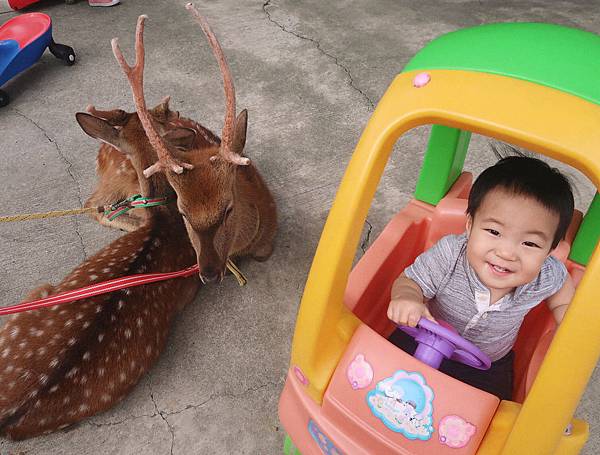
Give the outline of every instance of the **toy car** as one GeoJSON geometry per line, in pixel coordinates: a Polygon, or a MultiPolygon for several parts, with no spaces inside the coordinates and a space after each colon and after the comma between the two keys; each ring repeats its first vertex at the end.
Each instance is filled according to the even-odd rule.
{"type": "MultiPolygon", "coordinates": [[[[48,15],[41,13],[28,13],[11,18],[0,26],[0,87],[12,78],[38,61],[46,48],[56,57],[71,65],[75,63],[75,55],[72,47],[55,43],[52,37],[52,24],[51,19],[48,15]]],[[[0,90],[0,107],[9,104],[9,98],[5,91],[0,90]]]]}
{"type": "MultiPolygon", "coordinates": [[[[578,453],[588,437],[588,424],[572,417],[600,354],[600,306],[597,301],[600,288],[600,255],[596,247],[600,233],[600,197],[597,192],[585,216],[576,211],[567,236],[552,253],[565,263],[577,286],[577,292],[558,331],[545,305],[539,305],[525,317],[515,348],[515,384],[512,401],[504,401],[448,376],[390,343],[387,338],[395,326],[385,317],[393,280],[423,251],[444,235],[463,232],[471,175],[461,172],[472,132],[505,141],[565,162],[583,172],[600,189],[600,98],[600,37],[583,31],[555,25],[536,23],[487,24],[442,35],[418,52],[388,88],[372,116],[354,152],[330,212],[317,249],[300,306],[292,347],[291,363],[279,404],[279,417],[287,433],[284,448],[285,454],[525,454],[578,453]],[[365,216],[394,144],[406,130],[429,123],[433,126],[413,200],[394,217],[351,271],[365,216]]],[[[464,354],[460,340],[449,340],[464,354]]],[[[477,363],[482,359],[462,356],[477,363]]],[[[432,329],[423,323],[420,330],[432,329]]]]}

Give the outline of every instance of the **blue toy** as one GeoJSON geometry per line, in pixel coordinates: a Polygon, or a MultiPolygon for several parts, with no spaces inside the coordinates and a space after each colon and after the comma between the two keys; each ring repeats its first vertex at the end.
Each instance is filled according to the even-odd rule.
{"type": "MultiPolygon", "coordinates": [[[[52,37],[52,24],[51,19],[48,15],[36,12],[21,15],[12,18],[0,26],[0,87],[13,77],[31,66],[37,62],[47,47],[54,56],[62,60],[69,66],[75,63],[75,55],[73,49],[68,46],[55,43],[52,37]]],[[[0,107],[6,106],[9,102],[9,98],[5,91],[0,90],[0,107]]]]}

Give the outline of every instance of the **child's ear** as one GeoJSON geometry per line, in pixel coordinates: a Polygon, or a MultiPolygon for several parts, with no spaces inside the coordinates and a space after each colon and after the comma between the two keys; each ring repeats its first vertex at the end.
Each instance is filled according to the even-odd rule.
{"type": "Polygon", "coordinates": [[[471,232],[472,224],[473,220],[471,215],[469,214],[467,215],[466,224],[466,229],[467,237],[469,237],[471,232]]]}

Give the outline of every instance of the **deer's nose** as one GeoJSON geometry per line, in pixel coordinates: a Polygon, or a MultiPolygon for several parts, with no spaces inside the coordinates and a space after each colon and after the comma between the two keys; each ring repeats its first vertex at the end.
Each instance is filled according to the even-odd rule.
{"type": "Polygon", "coordinates": [[[200,276],[201,280],[205,283],[209,283],[213,282],[218,281],[220,275],[218,271],[216,269],[210,268],[205,268],[200,272],[200,276]]]}

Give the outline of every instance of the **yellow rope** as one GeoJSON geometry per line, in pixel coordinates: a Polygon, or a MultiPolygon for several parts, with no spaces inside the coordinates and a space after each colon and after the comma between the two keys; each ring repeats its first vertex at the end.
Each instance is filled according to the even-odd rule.
{"type": "Polygon", "coordinates": [[[0,217],[0,222],[6,222],[27,221],[37,219],[43,219],[57,217],[87,213],[98,212],[98,208],[81,208],[79,209],[73,209],[67,210],[53,211],[42,213],[38,213],[17,215],[0,217]]]}
{"type": "MultiPolygon", "coordinates": [[[[8,222],[27,221],[37,219],[43,219],[57,217],[87,213],[98,213],[100,208],[81,208],[79,209],[75,209],[56,211],[41,213],[26,214],[0,217],[0,222],[8,222]]],[[[240,286],[244,286],[247,282],[247,280],[243,274],[239,269],[229,258],[227,261],[227,267],[236,278],[240,286]]]]}
{"type": "Polygon", "coordinates": [[[240,286],[244,286],[247,282],[247,280],[240,270],[239,269],[232,261],[228,259],[227,262],[227,267],[236,278],[237,279],[240,286]]]}

